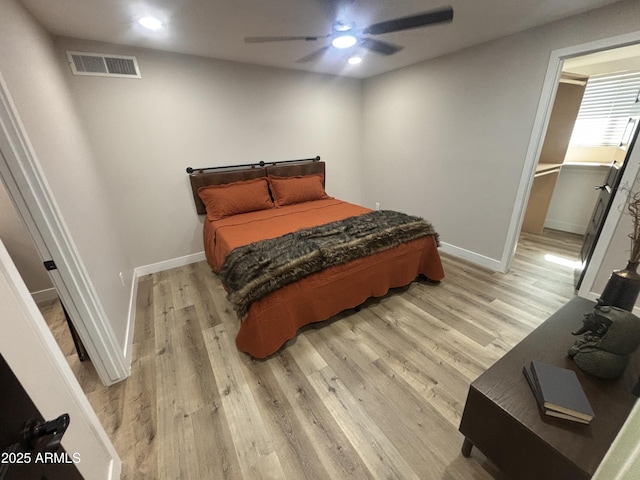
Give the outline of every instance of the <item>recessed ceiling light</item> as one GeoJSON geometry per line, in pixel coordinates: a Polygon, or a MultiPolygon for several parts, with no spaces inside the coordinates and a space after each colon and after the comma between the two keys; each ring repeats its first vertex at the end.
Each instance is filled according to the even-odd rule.
{"type": "Polygon", "coordinates": [[[161,21],[154,17],[148,16],[141,18],[138,21],[142,26],[150,30],[155,31],[161,29],[163,25],[161,21]]]}
{"type": "Polygon", "coordinates": [[[348,59],[348,63],[352,65],[356,65],[361,63],[362,62],[362,58],[357,56],[353,56],[348,59]]]}

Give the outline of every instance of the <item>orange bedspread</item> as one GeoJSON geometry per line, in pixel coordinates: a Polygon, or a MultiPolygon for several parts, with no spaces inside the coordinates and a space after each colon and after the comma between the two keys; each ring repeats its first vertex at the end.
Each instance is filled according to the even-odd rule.
{"type": "MultiPolygon", "coordinates": [[[[295,336],[299,328],[307,324],[325,320],[346,309],[354,307],[364,302],[367,298],[385,295],[390,288],[408,285],[420,274],[437,281],[445,277],[434,237],[430,236],[418,239],[388,250],[316,273],[276,291],[253,303],[250,307],[248,317],[241,322],[235,342],[239,349],[258,358],[263,358],[275,352],[288,340],[295,336]]],[[[213,222],[205,219],[204,232],[205,251],[209,264],[215,272],[219,271],[226,255],[234,248],[263,239],[272,238],[304,228],[327,223],[371,211],[363,207],[334,199],[327,199],[238,215],[213,222]]]]}
{"type": "Polygon", "coordinates": [[[215,272],[219,271],[227,254],[235,248],[257,241],[276,237],[305,228],[324,224],[369,212],[370,209],[335,199],[326,199],[285,206],[275,209],[263,210],[237,215],[212,222],[205,220],[204,242],[207,259],[215,272]]]}

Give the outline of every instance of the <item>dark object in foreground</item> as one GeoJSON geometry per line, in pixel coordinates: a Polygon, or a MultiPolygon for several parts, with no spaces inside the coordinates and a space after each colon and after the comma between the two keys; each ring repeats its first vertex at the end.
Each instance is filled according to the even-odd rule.
{"type": "Polygon", "coordinates": [[[586,333],[568,350],[568,354],[582,370],[599,378],[608,379],[614,379],[620,377],[628,366],[631,356],[636,350],[640,344],[640,319],[628,311],[620,308],[598,304],[591,313],[585,315],[582,328],[573,334],[576,335],[586,333]]]}
{"type": "Polygon", "coordinates": [[[576,296],[516,346],[471,384],[459,430],[465,437],[462,453],[469,456],[474,445],[510,478],[525,480],[556,478],[566,480],[591,478],[626,420],[637,399],[631,393],[640,373],[640,356],[635,355],[623,375],[617,380],[602,380],[582,372],[565,353],[574,340],[570,332],[577,318],[594,307],[596,303],[576,296]],[[589,426],[541,415],[522,371],[522,366],[529,363],[532,358],[575,371],[596,415],[589,426]]]}

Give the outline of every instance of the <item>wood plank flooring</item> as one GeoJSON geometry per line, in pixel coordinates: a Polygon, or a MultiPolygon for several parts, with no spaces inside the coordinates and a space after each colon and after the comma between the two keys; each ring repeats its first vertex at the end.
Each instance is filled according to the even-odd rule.
{"type": "Polygon", "coordinates": [[[360,311],[347,311],[324,323],[306,328],[279,353],[261,362],[236,351],[234,340],[238,326],[219,280],[203,262],[143,277],[139,285],[131,378],[107,389],[101,385],[90,363],[80,363],[65,337],[64,319],[54,303],[45,313],[71,365],[123,461],[124,479],[480,479],[502,478],[500,472],[475,449],[469,460],[459,454],[463,439],[458,427],[470,383],[574,294],[572,269],[543,260],[546,253],[576,259],[582,237],[548,230],[543,236],[522,234],[511,272],[502,275],[443,254],[446,277],[439,285],[418,281],[378,299],[369,299],[360,311]]]}

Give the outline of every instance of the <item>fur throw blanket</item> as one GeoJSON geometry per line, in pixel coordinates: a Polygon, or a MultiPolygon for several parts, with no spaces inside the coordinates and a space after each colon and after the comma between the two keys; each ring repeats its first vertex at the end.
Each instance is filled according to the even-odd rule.
{"type": "Polygon", "coordinates": [[[228,292],[228,297],[240,319],[245,318],[251,303],[283,286],[331,266],[342,264],[352,260],[370,255],[427,235],[434,235],[438,242],[438,235],[429,222],[417,217],[393,211],[375,211],[323,225],[299,230],[279,237],[260,241],[234,249],[227,256],[220,272],[222,282],[228,292]]]}

